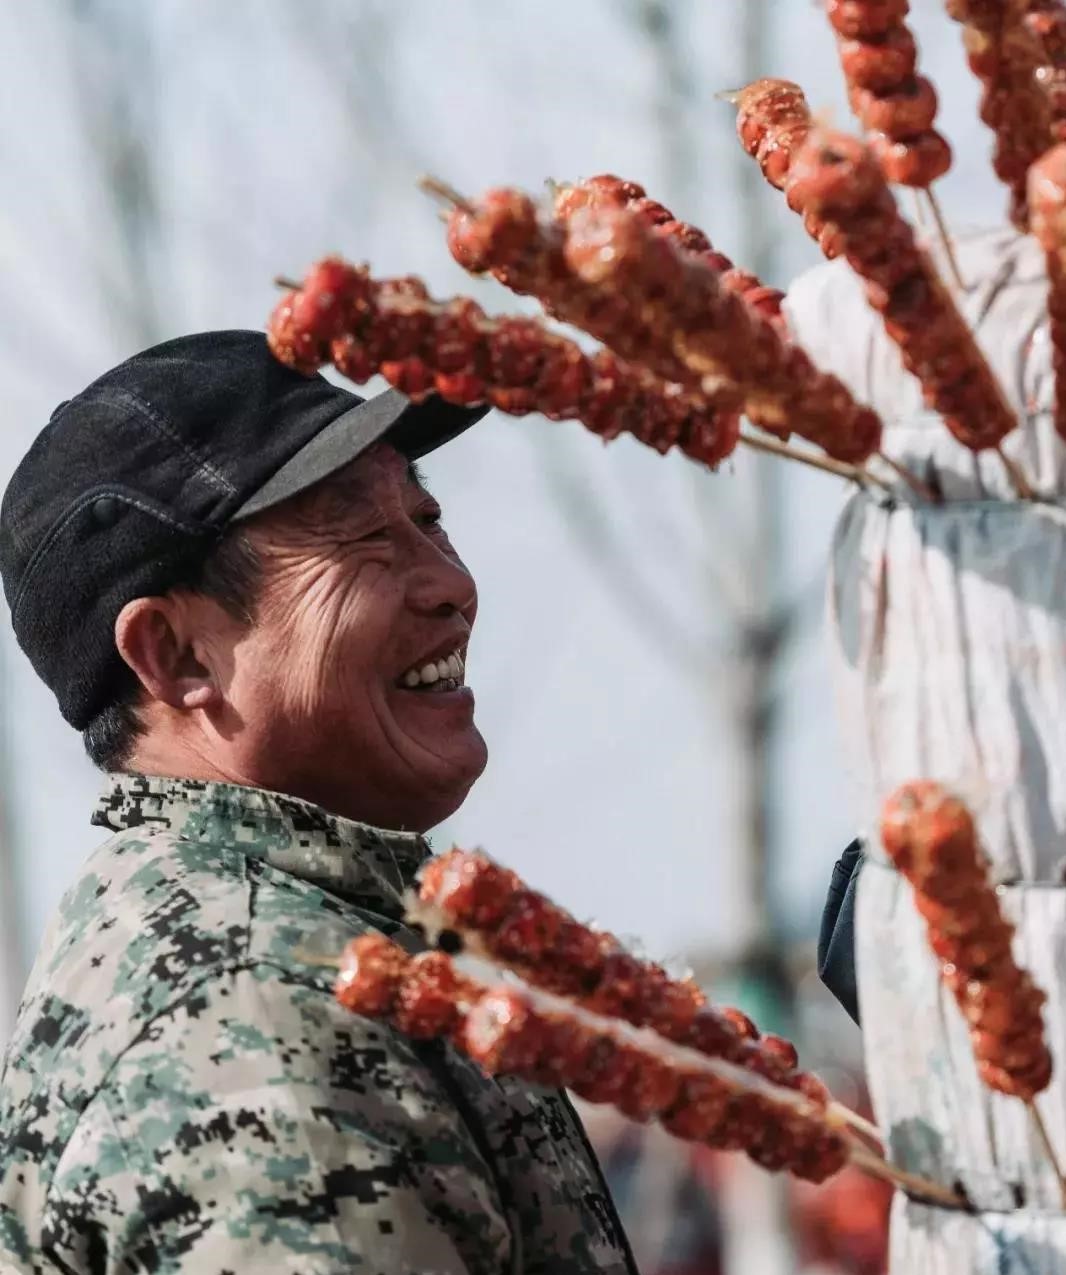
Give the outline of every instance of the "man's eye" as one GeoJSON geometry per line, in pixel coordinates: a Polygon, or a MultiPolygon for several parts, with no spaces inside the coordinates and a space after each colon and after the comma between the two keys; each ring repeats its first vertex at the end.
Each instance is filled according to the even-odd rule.
{"type": "Polygon", "coordinates": [[[420,522],[424,526],[432,528],[438,528],[441,526],[442,512],[439,508],[432,508],[423,511],[420,517],[420,522]]]}

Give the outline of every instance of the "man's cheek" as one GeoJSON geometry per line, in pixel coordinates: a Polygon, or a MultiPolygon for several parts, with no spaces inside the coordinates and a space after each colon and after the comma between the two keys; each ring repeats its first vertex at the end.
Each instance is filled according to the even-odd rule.
{"type": "Polygon", "coordinates": [[[317,614],[309,623],[293,627],[286,645],[285,655],[287,700],[291,711],[308,718],[337,709],[343,712],[362,703],[368,694],[368,684],[372,678],[381,676],[360,639],[361,635],[352,625],[349,616],[317,614]]]}
{"type": "Polygon", "coordinates": [[[268,642],[257,653],[256,679],[265,693],[277,699],[286,718],[309,719],[317,711],[327,678],[327,664],[329,656],[328,626],[297,605],[286,617],[276,616],[268,642]]]}
{"type": "Polygon", "coordinates": [[[289,587],[285,596],[274,596],[270,625],[274,629],[277,669],[288,713],[307,717],[339,707],[343,711],[366,699],[369,681],[391,668],[383,616],[388,614],[388,599],[382,596],[383,573],[365,569],[357,573],[337,569],[303,580],[304,592],[289,587]]]}
{"type": "Polygon", "coordinates": [[[388,613],[391,609],[390,580],[383,564],[371,561],[357,562],[334,563],[330,569],[319,573],[291,593],[287,616],[291,624],[298,629],[316,626],[351,636],[373,626],[371,621],[388,613]]]}

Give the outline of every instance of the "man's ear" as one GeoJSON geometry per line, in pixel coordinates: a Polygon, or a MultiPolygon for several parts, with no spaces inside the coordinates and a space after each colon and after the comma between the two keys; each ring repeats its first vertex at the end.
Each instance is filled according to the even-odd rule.
{"type": "Polygon", "coordinates": [[[136,675],[150,697],[177,709],[204,708],[220,699],[220,689],[212,670],[196,657],[192,640],[190,608],[186,599],[165,596],[137,598],[124,606],[115,623],[115,641],[119,653],[136,675]]]}

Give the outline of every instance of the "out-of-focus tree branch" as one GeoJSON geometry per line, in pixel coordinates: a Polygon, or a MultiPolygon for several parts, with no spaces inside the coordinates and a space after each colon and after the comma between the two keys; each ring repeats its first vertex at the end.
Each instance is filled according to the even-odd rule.
{"type": "Polygon", "coordinates": [[[81,121],[87,151],[95,161],[101,193],[110,212],[111,238],[98,245],[100,289],[112,310],[118,313],[134,344],[145,346],[160,338],[163,326],[160,294],[162,264],[158,248],[160,202],[153,150],[161,144],[154,105],[153,44],[143,15],[108,0],[69,0],[75,24],[76,55],[71,60],[71,72],[81,102],[81,121]]]}
{"type": "MultiPolygon", "coordinates": [[[[372,157],[378,176],[358,184],[363,194],[388,185],[389,177],[401,176],[407,181],[435,166],[411,134],[397,109],[397,84],[388,78],[400,16],[396,5],[386,0],[362,0],[357,4],[334,0],[316,7],[316,21],[308,21],[307,11],[297,6],[288,11],[292,41],[340,93],[352,143],[372,157]]],[[[350,173],[366,176],[372,169],[361,156],[360,162],[350,164],[350,173]]]]}
{"type": "Polygon", "coordinates": [[[690,203],[686,198],[691,192],[694,167],[691,161],[691,143],[686,114],[694,95],[694,83],[677,19],[677,5],[667,0],[628,0],[626,7],[627,15],[636,35],[647,49],[655,68],[656,89],[653,104],[663,172],[663,183],[670,199],[678,202],[682,209],[690,203]]]}
{"type": "MultiPolygon", "coordinates": [[[[676,7],[667,0],[628,0],[622,11],[654,63],[656,89],[652,106],[662,165],[663,196],[682,208],[694,206],[692,144],[687,112],[694,95],[694,84],[676,14],[676,7]]],[[[727,527],[716,497],[723,481],[692,465],[689,478],[696,500],[697,510],[706,541],[714,547],[714,553],[703,559],[705,573],[711,578],[722,609],[731,612],[743,609],[748,593],[742,559],[737,557],[734,547],[737,527],[727,527]]],[[[635,579],[636,571],[626,550],[608,534],[606,514],[595,517],[588,505],[589,496],[582,488],[577,498],[568,500],[556,466],[554,494],[581,549],[611,581],[627,609],[631,609],[630,599],[644,591],[635,579]],[[598,529],[594,537],[589,534],[593,527],[598,529]]],[[[696,656],[703,668],[712,653],[705,644],[696,656]]],[[[644,628],[656,617],[641,615],[644,628]]],[[[659,614],[658,622],[665,625],[664,615],[659,614]]],[[[675,647],[682,644],[675,638],[670,640],[675,647]]]]}
{"type": "Polygon", "coordinates": [[[714,651],[698,641],[680,625],[668,618],[666,605],[618,543],[611,529],[607,510],[582,481],[579,472],[563,461],[557,449],[543,446],[540,450],[545,474],[554,499],[565,515],[565,525],[573,532],[595,563],[599,577],[607,582],[617,603],[633,624],[652,640],[665,659],[679,667],[694,673],[704,668],[708,659],[714,659],[714,651]]]}

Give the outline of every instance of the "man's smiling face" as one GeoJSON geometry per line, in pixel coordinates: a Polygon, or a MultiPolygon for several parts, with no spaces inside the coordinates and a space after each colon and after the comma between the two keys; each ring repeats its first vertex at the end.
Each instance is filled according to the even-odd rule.
{"type": "Polygon", "coordinates": [[[254,625],[243,632],[234,630],[226,695],[241,733],[242,768],[260,786],[300,795],[329,809],[383,827],[423,831],[451,815],[486,766],[486,746],[474,723],[474,700],[463,676],[467,645],[477,608],[476,587],[440,524],[440,509],[403,456],[380,443],[341,471],[248,523],[246,532],[263,565],[254,625]]]}

